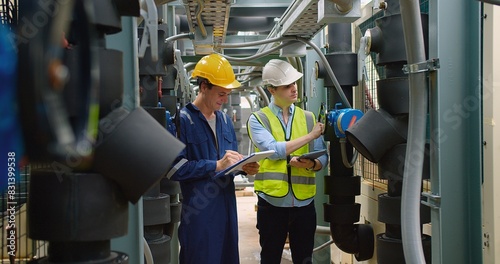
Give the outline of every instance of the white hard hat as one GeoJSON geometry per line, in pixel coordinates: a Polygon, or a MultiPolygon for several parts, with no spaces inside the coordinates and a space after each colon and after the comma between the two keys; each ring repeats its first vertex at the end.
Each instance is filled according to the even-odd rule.
{"type": "Polygon", "coordinates": [[[262,76],[262,81],[263,85],[271,85],[275,87],[285,85],[291,84],[295,82],[303,76],[303,74],[297,71],[292,65],[285,61],[277,59],[272,59],[264,66],[262,76]]]}

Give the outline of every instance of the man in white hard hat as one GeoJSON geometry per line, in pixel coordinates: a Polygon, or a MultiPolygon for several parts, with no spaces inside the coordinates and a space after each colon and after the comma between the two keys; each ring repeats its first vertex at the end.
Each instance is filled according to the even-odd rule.
{"type": "MultiPolygon", "coordinates": [[[[182,206],[181,221],[178,232],[181,249],[179,259],[181,264],[239,264],[238,241],[238,231],[235,188],[233,180],[234,174],[218,176],[217,172],[225,169],[239,161],[243,157],[237,152],[238,144],[231,117],[220,110],[222,105],[228,102],[228,97],[232,89],[241,85],[236,79],[231,65],[226,59],[218,54],[210,54],[202,58],[197,64],[192,74],[197,80],[199,91],[195,101],[186,105],[180,112],[180,127],[179,138],[186,146],[177,159],[167,177],[180,182],[182,194],[182,206]]],[[[243,172],[253,175],[257,173],[259,165],[255,162],[243,165],[243,172]]]]}
{"type": "Polygon", "coordinates": [[[311,263],[314,244],[314,237],[316,226],[316,213],[313,200],[316,192],[315,177],[315,172],[326,166],[328,158],[326,154],[314,159],[297,159],[299,155],[327,148],[322,136],[324,125],[316,122],[314,114],[294,105],[298,97],[296,82],[303,76],[293,66],[282,60],[272,60],[268,62],[263,69],[262,80],[272,96],[270,105],[265,107],[251,115],[247,123],[248,132],[256,151],[275,150],[275,154],[266,159],[260,161],[260,167],[254,182],[254,189],[258,196],[257,225],[260,237],[261,253],[261,264],[280,263],[283,248],[288,235],[293,262],[298,264],[311,263]]]}

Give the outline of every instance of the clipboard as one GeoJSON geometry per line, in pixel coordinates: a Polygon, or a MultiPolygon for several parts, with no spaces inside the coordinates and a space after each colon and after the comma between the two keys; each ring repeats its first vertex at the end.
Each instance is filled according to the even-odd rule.
{"type": "Polygon", "coordinates": [[[234,171],[242,170],[242,168],[245,164],[253,162],[257,162],[261,160],[274,154],[276,152],[273,150],[266,150],[268,151],[264,151],[253,153],[227,168],[216,173],[214,177],[219,177],[225,175],[226,175],[234,171]]]}
{"type": "Polygon", "coordinates": [[[310,159],[312,160],[317,158],[325,154],[327,154],[327,149],[322,149],[324,150],[315,151],[304,154],[298,157],[299,161],[301,159],[310,159]]]}

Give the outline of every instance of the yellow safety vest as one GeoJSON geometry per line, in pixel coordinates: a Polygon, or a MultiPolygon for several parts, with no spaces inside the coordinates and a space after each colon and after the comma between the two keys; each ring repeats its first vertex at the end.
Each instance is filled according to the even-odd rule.
{"type": "MultiPolygon", "coordinates": [[[[260,166],[259,171],[256,175],[254,183],[254,190],[258,193],[260,192],[273,197],[283,197],[287,195],[289,191],[289,184],[291,183],[293,195],[299,200],[305,200],[313,197],[316,192],[315,177],[315,173],[304,168],[290,167],[288,164],[289,159],[275,160],[266,159],[260,160],[260,166]]],[[[265,107],[259,111],[255,112],[254,115],[263,127],[269,131],[277,141],[288,141],[298,138],[307,134],[313,129],[315,122],[314,113],[306,111],[296,106],[291,123],[291,134],[289,139],[286,138],[285,130],[277,116],[275,116],[269,108],[265,107]]],[[[298,156],[310,152],[313,148],[314,144],[312,140],[310,143],[305,145],[293,152],[290,156],[298,156]]],[[[255,151],[261,151],[257,147],[255,151]]],[[[249,134],[251,139],[251,132],[249,134]]]]}

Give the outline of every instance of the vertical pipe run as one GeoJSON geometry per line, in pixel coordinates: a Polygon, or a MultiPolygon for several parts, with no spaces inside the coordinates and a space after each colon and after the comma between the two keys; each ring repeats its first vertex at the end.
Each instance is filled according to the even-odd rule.
{"type": "MultiPolygon", "coordinates": [[[[401,218],[403,247],[406,263],[425,263],[421,238],[420,219],[421,179],[424,158],[425,140],[427,100],[428,92],[426,87],[425,72],[409,73],[409,96],[410,100],[409,105],[409,121],[407,147],[404,170],[401,209],[401,218]]],[[[413,0],[400,0],[400,8],[401,12],[408,65],[426,61],[423,33],[420,12],[419,1],[413,0]]]]}
{"type": "Polygon", "coordinates": [[[328,48],[329,46],[328,53],[337,52],[352,52],[352,33],[351,24],[345,23],[333,23],[328,25],[328,48]]]}
{"type": "MultiPolygon", "coordinates": [[[[360,195],[360,185],[359,176],[354,176],[354,170],[352,166],[346,166],[342,161],[344,156],[353,157],[353,149],[349,143],[344,152],[342,150],[342,142],[337,138],[332,136],[330,146],[330,175],[325,177],[325,182],[330,182],[325,188],[325,192],[329,197],[329,204],[324,203],[325,213],[325,221],[330,222],[330,231],[332,239],[337,247],[341,250],[347,253],[353,254],[358,261],[364,261],[372,258],[374,249],[373,230],[371,226],[366,224],[353,224],[359,221],[360,213],[360,204],[356,202],[355,196],[360,195]],[[332,186],[338,186],[342,184],[342,187],[333,188],[332,186]],[[340,191],[342,188],[349,191],[340,191]]],[[[331,55],[340,55],[347,59],[349,55],[356,54],[351,52],[351,24],[329,24],[328,41],[331,55]]],[[[334,105],[340,102],[343,102],[342,108],[351,108],[350,104],[353,99],[353,80],[344,76],[339,80],[334,79],[333,65],[323,55],[325,68],[329,73],[333,85],[337,88],[336,82],[340,88],[337,93],[330,93],[328,100],[329,104],[334,105]]],[[[352,71],[347,71],[345,75],[354,74],[351,76],[357,76],[357,67],[355,59],[345,60],[345,66],[352,71]]],[[[338,72],[340,67],[335,67],[338,72]]]]}

